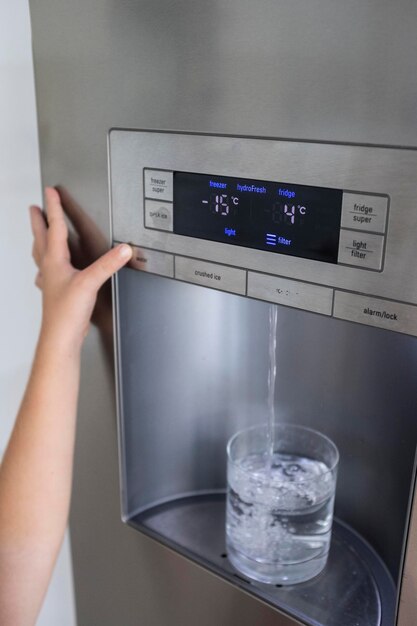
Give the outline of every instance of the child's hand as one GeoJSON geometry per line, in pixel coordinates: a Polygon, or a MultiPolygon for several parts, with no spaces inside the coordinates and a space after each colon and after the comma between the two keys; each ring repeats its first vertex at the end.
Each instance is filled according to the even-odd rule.
{"type": "Polygon", "coordinates": [[[70,349],[80,347],[87,331],[99,288],[131,258],[132,252],[130,246],[123,244],[112,249],[82,271],[75,269],[71,263],[68,241],[68,232],[58,192],[52,188],[45,188],[47,224],[40,208],[36,206],[30,207],[32,230],[34,235],[33,256],[39,270],[35,283],[42,290],[43,298],[42,334],[52,337],[57,346],[63,345],[70,349]]]}

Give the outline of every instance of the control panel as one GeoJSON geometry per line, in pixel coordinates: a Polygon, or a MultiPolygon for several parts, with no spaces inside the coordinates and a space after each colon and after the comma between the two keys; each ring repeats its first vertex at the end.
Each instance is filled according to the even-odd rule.
{"type": "Polygon", "coordinates": [[[417,207],[414,200],[417,189],[417,151],[375,147],[308,143],[266,139],[145,131],[111,130],[109,137],[109,146],[113,242],[125,241],[133,244],[135,253],[130,266],[136,269],[224,291],[417,336],[417,207]]]}
{"type": "Polygon", "coordinates": [[[144,227],[215,241],[326,262],[345,264],[372,270],[380,271],[382,267],[389,197],[368,195],[334,189],[211,175],[148,169],[144,168],[144,227]]]}

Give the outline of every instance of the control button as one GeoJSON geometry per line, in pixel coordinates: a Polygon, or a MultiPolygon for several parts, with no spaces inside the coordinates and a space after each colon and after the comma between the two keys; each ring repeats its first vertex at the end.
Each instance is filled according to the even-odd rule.
{"type": "Polygon", "coordinates": [[[133,250],[133,254],[128,266],[134,269],[172,278],[174,277],[174,256],[170,254],[138,247],[132,246],[133,250]]]}
{"type": "Polygon", "coordinates": [[[352,265],[369,269],[380,270],[382,266],[382,259],[384,236],[358,232],[356,233],[352,231],[341,229],[340,234],[338,257],[338,263],[352,265]]]}
{"type": "Polygon", "coordinates": [[[176,256],[175,259],[175,278],[200,285],[209,287],[238,294],[245,295],[246,291],[246,271],[217,264],[176,256]]]}
{"type": "Polygon", "coordinates": [[[144,169],[145,197],[155,199],[163,200],[173,202],[173,172],[169,172],[161,170],[144,169]]]}
{"type": "Polygon", "coordinates": [[[260,273],[248,272],[248,296],[275,303],[311,311],[330,316],[332,311],[333,289],[281,278],[260,273]]]}
{"type": "Polygon", "coordinates": [[[408,334],[417,336],[417,307],[370,297],[357,295],[345,292],[335,291],[334,317],[408,334]]]}
{"type": "Polygon", "coordinates": [[[353,193],[343,192],[341,224],[342,227],[355,229],[363,231],[371,231],[379,233],[384,233],[386,228],[386,219],[388,203],[388,198],[385,196],[380,196],[362,195],[353,193]]]}
{"type": "Polygon", "coordinates": [[[166,202],[160,202],[153,200],[145,200],[145,227],[167,231],[173,231],[173,204],[166,202]]]}

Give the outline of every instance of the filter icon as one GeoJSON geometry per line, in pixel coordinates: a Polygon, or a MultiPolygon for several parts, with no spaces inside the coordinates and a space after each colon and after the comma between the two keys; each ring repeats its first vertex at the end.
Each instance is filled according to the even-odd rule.
{"type": "Polygon", "coordinates": [[[276,246],[277,244],[277,235],[269,233],[267,233],[266,236],[266,243],[267,245],[276,246]]]}

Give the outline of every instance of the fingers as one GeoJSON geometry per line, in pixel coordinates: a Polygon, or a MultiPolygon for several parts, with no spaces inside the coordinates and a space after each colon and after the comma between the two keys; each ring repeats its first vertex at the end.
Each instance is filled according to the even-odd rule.
{"type": "Polygon", "coordinates": [[[38,206],[30,206],[30,216],[32,232],[34,237],[34,241],[32,255],[38,267],[45,253],[47,244],[47,228],[44,217],[41,210],[38,206]]]}
{"type": "Polygon", "coordinates": [[[129,261],[132,255],[132,248],[126,244],[122,244],[110,250],[87,268],[81,272],[82,280],[84,281],[97,291],[109,278],[129,261]]]}
{"type": "Polygon", "coordinates": [[[68,236],[68,230],[65,221],[64,214],[58,192],[53,187],[45,187],[45,197],[48,222],[48,230],[47,245],[48,249],[54,257],[58,257],[69,260],[70,256],[67,240],[68,236]]]}

